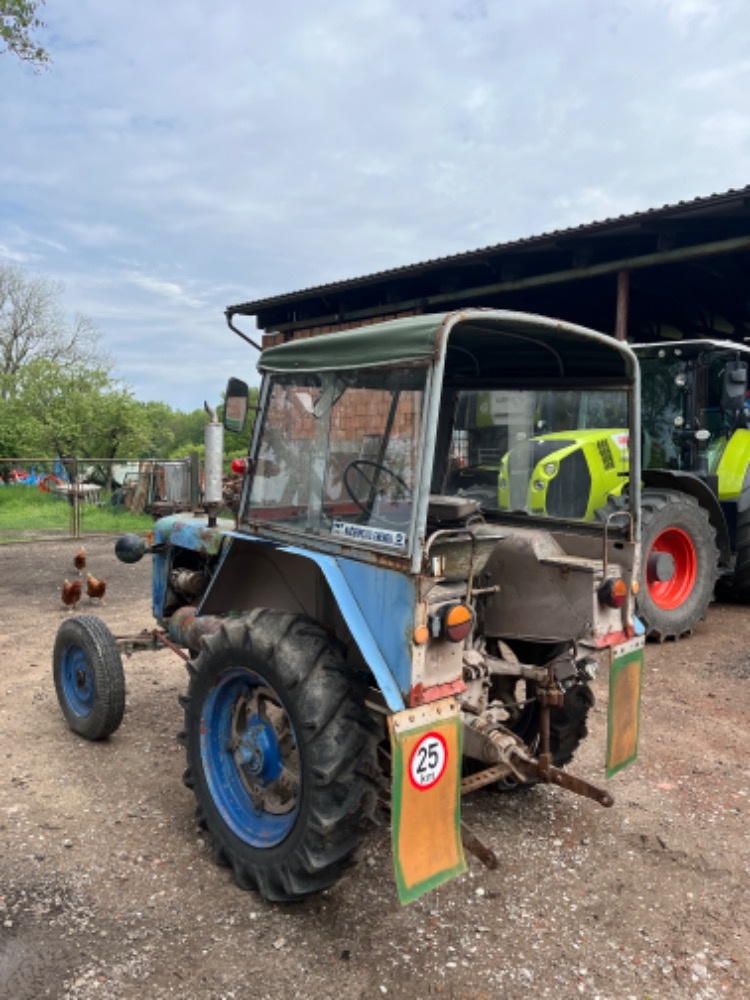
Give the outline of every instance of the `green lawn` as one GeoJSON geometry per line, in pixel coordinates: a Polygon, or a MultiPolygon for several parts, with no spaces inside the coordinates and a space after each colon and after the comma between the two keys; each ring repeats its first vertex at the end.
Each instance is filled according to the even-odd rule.
{"type": "MultiPolygon", "coordinates": [[[[2,485],[0,489],[0,543],[25,540],[33,537],[48,536],[69,537],[74,534],[73,509],[67,498],[42,492],[35,486],[16,485],[12,486],[2,485]]],[[[84,503],[79,505],[81,533],[102,534],[144,533],[153,527],[153,519],[147,515],[135,515],[121,507],[115,507],[105,499],[96,504],[84,503]]]]}

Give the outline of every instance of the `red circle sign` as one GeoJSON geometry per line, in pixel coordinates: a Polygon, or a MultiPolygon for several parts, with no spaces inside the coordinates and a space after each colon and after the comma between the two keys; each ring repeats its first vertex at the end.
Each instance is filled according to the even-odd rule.
{"type": "Polygon", "coordinates": [[[446,741],[440,733],[430,732],[421,738],[412,752],[409,762],[409,777],[412,784],[416,789],[423,791],[433,787],[441,778],[446,768],[448,757],[448,750],[446,741]]]}

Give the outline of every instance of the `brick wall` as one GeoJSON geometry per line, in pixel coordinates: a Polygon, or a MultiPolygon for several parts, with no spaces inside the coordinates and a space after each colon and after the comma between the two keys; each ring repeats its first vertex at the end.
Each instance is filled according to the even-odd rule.
{"type": "Polygon", "coordinates": [[[272,332],[264,333],[262,339],[263,348],[274,346],[293,340],[298,340],[318,336],[323,334],[361,327],[396,319],[422,314],[423,310],[419,309],[412,309],[403,311],[385,312],[379,316],[363,320],[358,320],[314,326],[307,328],[284,332],[272,332]]]}

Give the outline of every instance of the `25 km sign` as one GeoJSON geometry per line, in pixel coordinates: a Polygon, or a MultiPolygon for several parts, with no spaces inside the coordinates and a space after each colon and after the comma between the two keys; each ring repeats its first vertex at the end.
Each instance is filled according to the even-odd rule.
{"type": "Polygon", "coordinates": [[[392,836],[394,848],[394,863],[400,900],[403,905],[467,870],[461,840],[461,760],[462,722],[458,699],[447,697],[437,701],[395,712],[388,718],[392,755],[392,836]]]}
{"type": "Polygon", "coordinates": [[[412,784],[418,790],[426,790],[434,786],[440,779],[445,771],[448,758],[448,749],[445,739],[440,733],[430,732],[421,738],[412,751],[409,763],[409,777],[412,784]]]}

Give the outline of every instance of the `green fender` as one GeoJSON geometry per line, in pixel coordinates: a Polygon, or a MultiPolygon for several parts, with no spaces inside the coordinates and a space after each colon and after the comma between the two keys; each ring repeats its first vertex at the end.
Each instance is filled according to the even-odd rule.
{"type": "Polygon", "coordinates": [[[738,501],[739,510],[750,506],[750,485],[747,481],[750,467],[750,430],[744,429],[738,429],[733,433],[726,446],[717,467],[717,472],[719,483],[719,499],[723,501],[738,501]]]}

